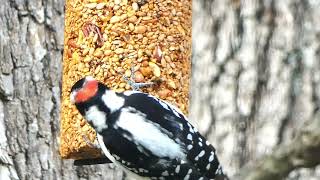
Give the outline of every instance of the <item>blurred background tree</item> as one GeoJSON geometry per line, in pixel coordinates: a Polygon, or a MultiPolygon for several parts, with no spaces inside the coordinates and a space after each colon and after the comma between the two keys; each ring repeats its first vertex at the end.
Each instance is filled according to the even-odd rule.
{"type": "MultiPolygon", "coordinates": [[[[320,142],[319,108],[320,104],[320,63],[319,53],[320,33],[320,0],[285,0],[281,1],[271,0],[230,0],[226,1],[208,0],[194,0],[193,5],[193,59],[190,118],[203,134],[207,136],[217,149],[225,171],[234,179],[249,179],[254,176],[258,179],[281,179],[300,180],[320,178],[320,142]],[[260,176],[262,171],[268,176],[260,176]]],[[[58,153],[59,133],[59,114],[63,41],[64,0],[3,0],[0,7],[0,179],[120,179],[124,179],[125,175],[112,165],[101,165],[82,167],[74,167],[71,160],[61,160],[58,153]]]]}

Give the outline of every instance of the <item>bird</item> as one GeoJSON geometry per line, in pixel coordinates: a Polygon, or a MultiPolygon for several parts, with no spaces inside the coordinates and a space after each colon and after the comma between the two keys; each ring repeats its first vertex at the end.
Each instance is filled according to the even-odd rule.
{"type": "Polygon", "coordinates": [[[226,176],[218,159],[215,148],[208,142],[188,120],[186,116],[175,106],[150,94],[135,90],[120,92],[115,92],[89,75],[79,80],[71,87],[70,100],[76,107],[79,112],[84,118],[93,128],[96,132],[99,145],[105,156],[135,179],[149,179],[170,180],[174,179],[195,180],[220,179],[226,179],[226,176]]]}

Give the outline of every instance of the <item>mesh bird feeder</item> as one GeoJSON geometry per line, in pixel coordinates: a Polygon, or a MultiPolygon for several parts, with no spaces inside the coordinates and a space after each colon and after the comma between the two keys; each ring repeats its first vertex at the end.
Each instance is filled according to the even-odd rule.
{"type": "Polygon", "coordinates": [[[94,148],[85,141],[84,136],[91,142],[95,141],[95,132],[86,122],[69,99],[71,88],[75,82],[86,76],[91,76],[102,82],[115,91],[122,92],[131,89],[122,76],[131,77],[133,72],[135,82],[157,82],[157,86],[143,88],[142,91],[149,93],[176,105],[185,113],[187,113],[189,88],[191,47],[191,13],[192,0],[66,0],[65,28],[63,66],[63,73],[61,117],[60,153],[62,158],[81,159],[97,158],[101,156],[100,150],[94,148]],[[133,66],[134,71],[130,70],[133,66]]]}

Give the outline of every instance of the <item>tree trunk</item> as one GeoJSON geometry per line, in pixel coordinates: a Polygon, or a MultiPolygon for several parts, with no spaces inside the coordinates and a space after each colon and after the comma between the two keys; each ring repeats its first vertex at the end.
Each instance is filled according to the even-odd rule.
{"type": "MultiPolygon", "coordinates": [[[[193,4],[194,15],[193,36],[193,71],[191,95],[191,113],[190,118],[209,139],[217,149],[225,171],[231,176],[235,175],[245,164],[259,159],[281,145],[287,144],[308,119],[314,119],[320,106],[320,66],[319,60],[320,10],[320,2],[313,0],[300,1],[296,0],[278,1],[273,0],[247,1],[232,0],[226,1],[196,0],[193,4]]],[[[124,179],[124,174],[112,165],[101,165],[82,167],[74,167],[71,160],[61,160],[58,153],[59,133],[59,117],[64,15],[64,1],[60,0],[5,0],[0,7],[0,179],[124,179]]],[[[288,179],[320,179],[320,167],[312,169],[301,169],[290,173],[288,179]]]]}
{"type": "MultiPolygon", "coordinates": [[[[193,2],[193,70],[191,98],[191,118],[198,126],[201,132],[205,134],[218,150],[218,154],[224,166],[224,170],[231,176],[239,172],[240,168],[250,161],[258,160],[263,156],[271,153],[277,147],[289,143],[306,121],[316,118],[316,113],[319,109],[320,101],[320,66],[319,61],[320,9],[320,2],[312,0],[299,1],[295,0],[278,1],[274,0],[222,1],[199,0],[193,2]]],[[[320,179],[320,167],[309,170],[303,169],[290,173],[288,179],[320,179]]]]}
{"type": "Polygon", "coordinates": [[[104,165],[81,167],[74,167],[71,160],[61,160],[58,152],[59,134],[59,117],[60,97],[63,38],[64,16],[64,0],[58,0],[40,1],[36,0],[1,0],[0,13],[0,131],[0,180],[13,179],[44,179],[49,180],[64,179],[68,180],[73,179],[122,179],[122,172],[113,168],[109,169],[109,165],[104,165]]]}

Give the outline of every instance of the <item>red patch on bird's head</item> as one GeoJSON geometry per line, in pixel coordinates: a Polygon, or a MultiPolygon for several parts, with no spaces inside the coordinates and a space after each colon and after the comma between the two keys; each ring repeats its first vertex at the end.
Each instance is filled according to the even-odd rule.
{"type": "Polygon", "coordinates": [[[95,96],[98,90],[98,81],[97,81],[94,79],[86,79],[86,81],[83,86],[76,94],[74,98],[75,103],[79,103],[84,102],[88,100],[94,96],[95,96]]]}

